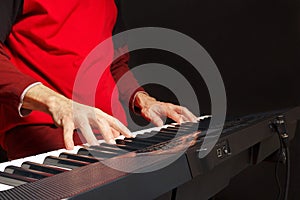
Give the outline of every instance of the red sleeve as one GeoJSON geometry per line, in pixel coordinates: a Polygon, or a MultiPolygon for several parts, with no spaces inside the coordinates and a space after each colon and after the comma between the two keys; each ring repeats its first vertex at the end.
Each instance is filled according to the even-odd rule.
{"type": "Polygon", "coordinates": [[[144,90],[138,83],[128,66],[129,56],[127,46],[125,46],[115,50],[116,52],[115,54],[117,55],[121,53],[121,54],[125,52],[123,55],[115,59],[111,66],[111,72],[114,79],[117,84],[120,95],[120,99],[125,103],[129,103],[129,107],[132,111],[133,105],[133,98],[136,93],[136,92],[140,91],[144,91],[144,90]],[[126,75],[123,79],[122,76],[126,73],[126,75]],[[122,83],[118,81],[122,78],[122,83]]]}
{"type": "Polygon", "coordinates": [[[20,102],[20,97],[25,89],[31,84],[37,82],[35,79],[22,73],[10,62],[9,58],[5,52],[3,48],[3,46],[0,42],[0,104],[4,104],[9,105],[13,107],[17,110],[20,102]]]}

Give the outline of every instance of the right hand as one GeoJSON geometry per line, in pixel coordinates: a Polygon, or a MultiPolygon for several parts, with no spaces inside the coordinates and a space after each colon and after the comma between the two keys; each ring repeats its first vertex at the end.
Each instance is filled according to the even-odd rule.
{"type": "Polygon", "coordinates": [[[53,119],[55,124],[63,128],[63,134],[64,138],[65,148],[69,150],[73,149],[74,145],[73,138],[73,134],[75,129],[80,129],[80,131],[86,140],[90,145],[97,145],[99,144],[91,128],[97,128],[101,133],[103,137],[106,142],[112,144],[116,144],[114,139],[120,135],[120,133],[126,137],[132,137],[131,132],[117,119],[109,115],[98,108],[92,107],[78,103],[63,96],[55,92],[44,85],[40,84],[33,87],[25,94],[24,101],[22,108],[26,108],[26,109],[43,111],[51,115],[53,119]]]}

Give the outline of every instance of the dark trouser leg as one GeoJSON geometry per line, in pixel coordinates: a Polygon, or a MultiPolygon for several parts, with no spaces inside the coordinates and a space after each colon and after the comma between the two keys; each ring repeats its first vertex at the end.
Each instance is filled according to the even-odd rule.
{"type": "Polygon", "coordinates": [[[7,161],[8,160],[6,151],[0,146],[0,163],[3,162],[7,161]]]}

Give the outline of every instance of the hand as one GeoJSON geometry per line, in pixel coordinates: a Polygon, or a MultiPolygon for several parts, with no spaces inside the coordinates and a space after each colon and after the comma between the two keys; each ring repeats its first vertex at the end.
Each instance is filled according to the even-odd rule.
{"type": "Polygon", "coordinates": [[[158,101],[154,98],[142,92],[138,92],[136,95],[135,100],[134,102],[135,106],[139,108],[141,112],[141,114],[146,120],[150,121],[157,126],[161,126],[164,124],[162,119],[163,117],[167,117],[173,119],[175,122],[180,123],[187,121],[197,122],[197,117],[188,110],[187,108],[169,103],[166,103],[158,101]]]}
{"type": "Polygon", "coordinates": [[[111,144],[115,144],[114,138],[118,137],[120,133],[127,137],[132,137],[130,131],[117,119],[105,113],[99,109],[81,104],[71,100],[57,93],[43,85],[38,85],[33,87],[25,94],[24,101],[22,108],[43,111],[51,115],[56,125],[63,128],[64,141],[66,149],[73,149],[74,145],[73,139],[73,135],[74,129],[79,129],[86,140],[90,145],[97,145],[99,144],[93,132],[91,127],[99,129],[105,141],[111,144]]]}

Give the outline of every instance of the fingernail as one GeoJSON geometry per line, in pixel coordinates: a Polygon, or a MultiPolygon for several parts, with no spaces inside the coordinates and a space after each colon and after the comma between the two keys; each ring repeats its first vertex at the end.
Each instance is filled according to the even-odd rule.
{"type": "Polygon", "coordinates": [[[73,146],[69,145],[65,148],[68,150],[73,150],[73,146]]]}
{"type": "Polygon", "coordinates": [[[131,138],[135,138],[135,136],[131,134],[129,134],[130,139],[131,138]]]}
{"type": "Polygon", "coordinates": [[[75,145],[71,142],[68,142],[66,145],[66,149],[69,150],[73,150],[74,146],[75,145]]]}
{"type": "Polygon", "coordinates": [[[126,134],[131,135],[132,135],[132,132],[130,131],[126,131],[126,134]]]}

